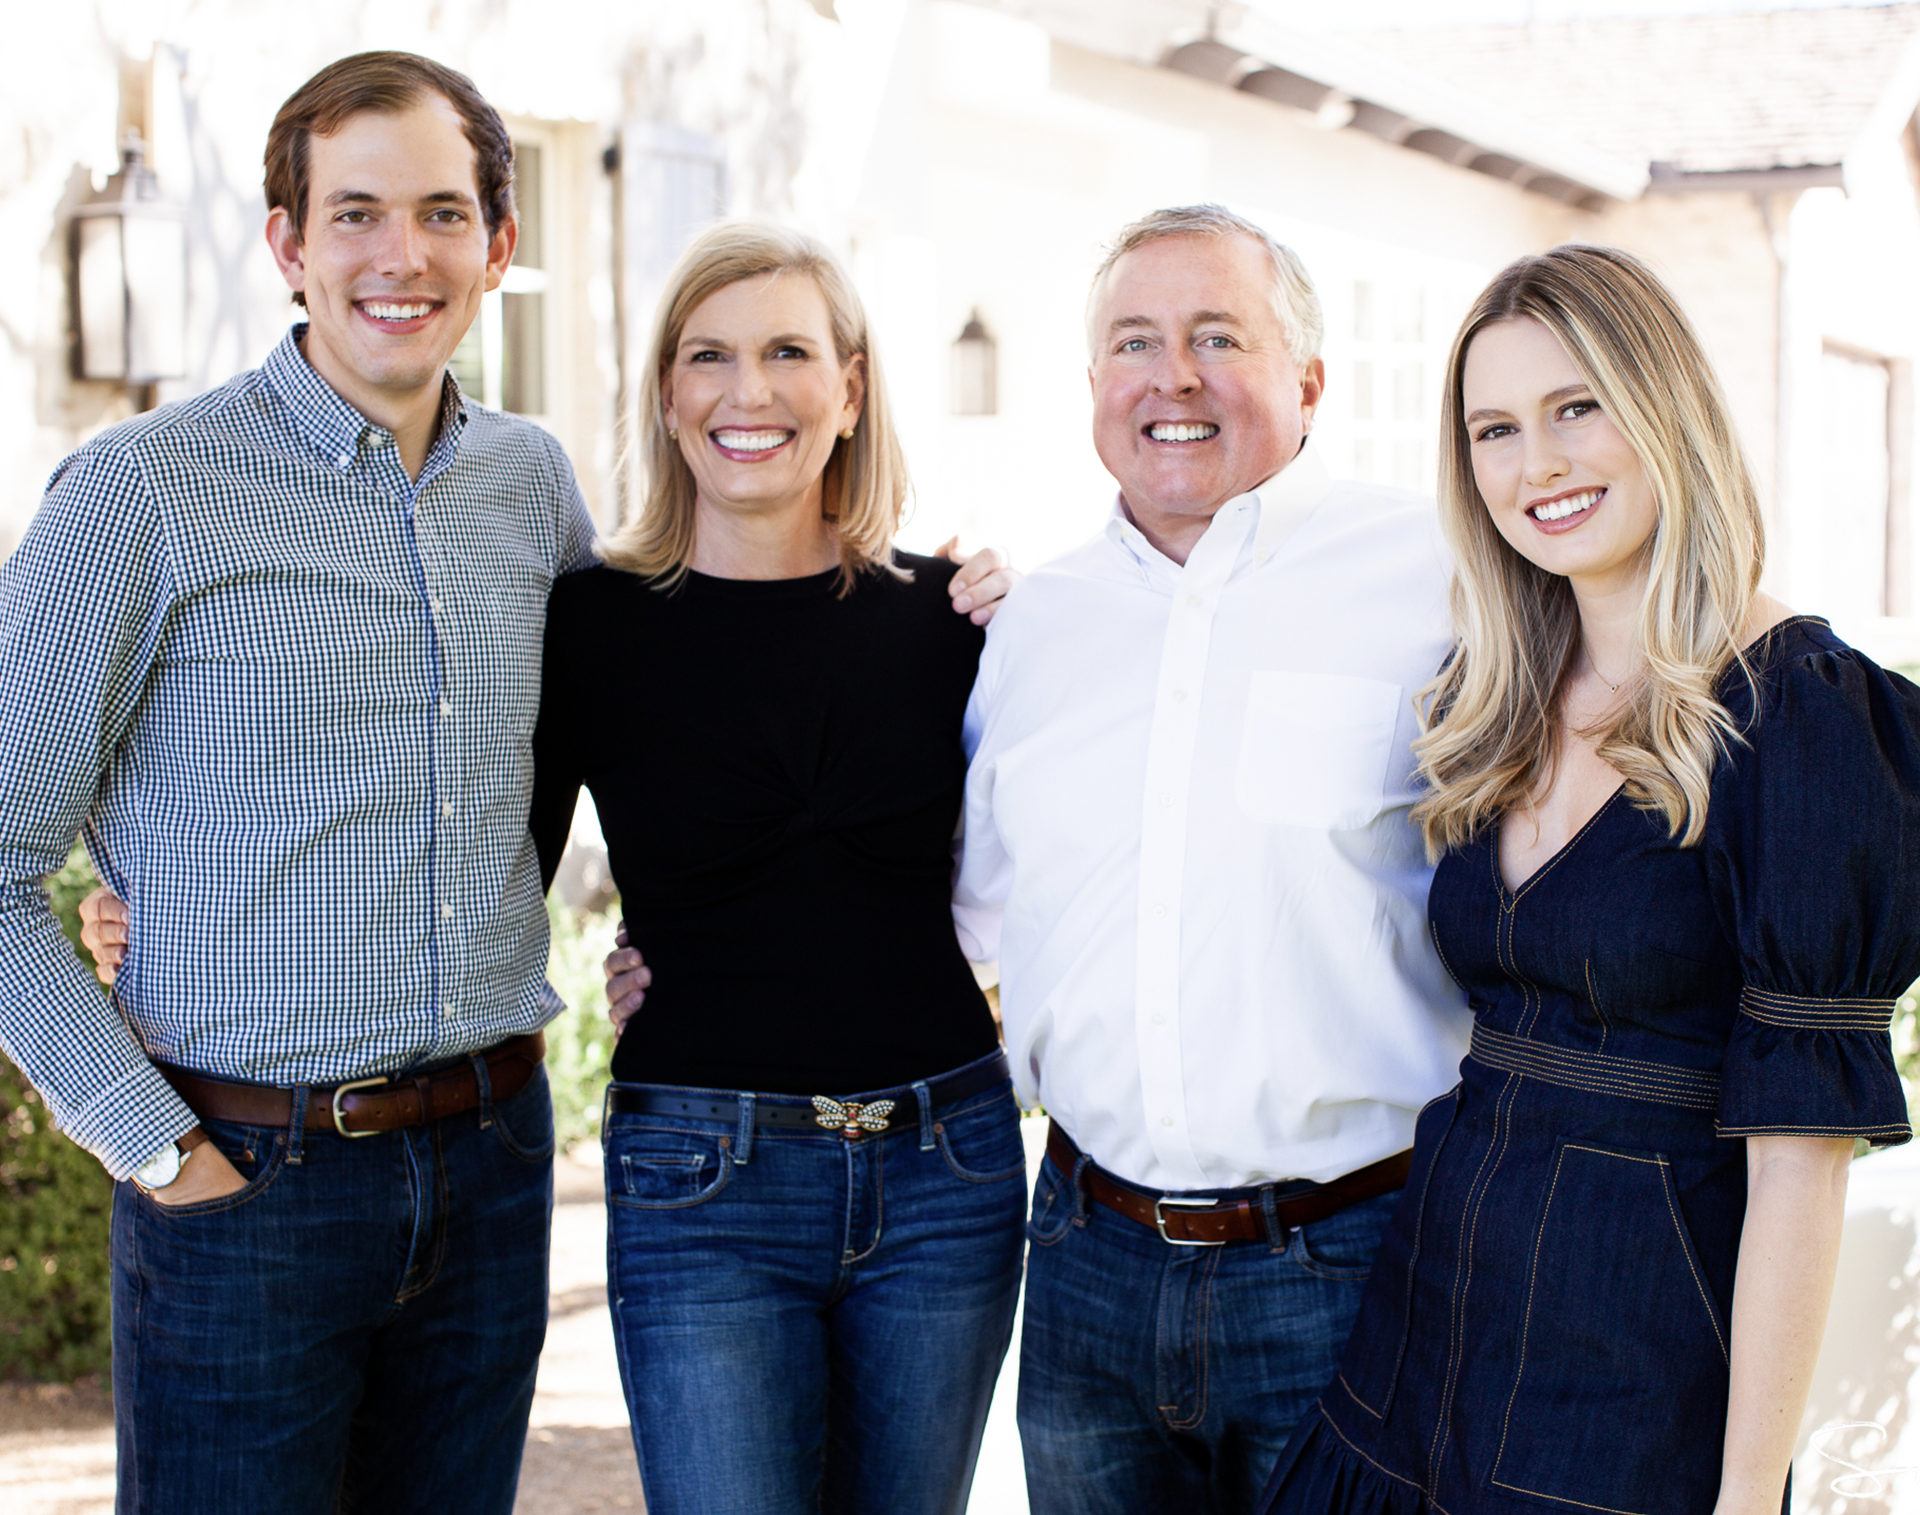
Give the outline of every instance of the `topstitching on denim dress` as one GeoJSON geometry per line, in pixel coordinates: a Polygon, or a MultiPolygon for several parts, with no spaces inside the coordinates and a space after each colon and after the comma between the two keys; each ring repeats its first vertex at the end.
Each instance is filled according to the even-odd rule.
{"type": "Polygon", "coordinates": [[[1491,831],[1443,859],[1429,899],[1434,941],[1470,998],[1476,1026],[1460,1084],[1420,1116],[1413,1172],[1382,1247],[1344,1363],[1281,1460],[1268,1509],[1289,1514],[1566,1511],[1707,1515],[1718,1491],[1727,1400],[1730,1314],[1745,1201],[1745,1135],[1856,1136],[1891,1145],[1911,1136],[1887,1031],[1896,998],[1920,973],[1920,691],[1841,644],[1823,622],[1796,617],[1751,649],[1760,714],[1745,675],[1731,669],[1720,694],[1747,736],[1715,770],[1704,841],[1681,849],[1660,819],[1617,793],[1574,838],[1515,891],[1504,886],[1491,831]]]}

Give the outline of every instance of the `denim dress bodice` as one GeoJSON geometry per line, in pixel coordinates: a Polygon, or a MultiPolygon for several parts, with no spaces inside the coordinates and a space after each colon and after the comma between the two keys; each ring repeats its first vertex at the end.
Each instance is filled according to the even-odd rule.
{"type": "Polygon", "coordinates": [[[1429,899],[1432,934],[1443,961],[1468,994],[1476,1026],[1459,1085],[1421,1113],[1411,1177],[1383,1245],[1343,1367],[1282,1461],[1272,1510],[1449,1512],[1562,1509],[1706,1515],[1717,1497],[1727,1402],[1731,1310],[1746,1191],[1746,1135],[1856,1136],[1891,1144],[1910,1136],[1887,1025],[1920,965],[1920,692],[1842,646],[1819,621],[1796,619],[1775,630],[1719,690],[1740,732],[1713,774],[1705,834],[1683,847],[1660,815],[1618,791],[1562,849],[1515,889],[1502,881],[1492,829],[1442,860],[1429,899]]]}

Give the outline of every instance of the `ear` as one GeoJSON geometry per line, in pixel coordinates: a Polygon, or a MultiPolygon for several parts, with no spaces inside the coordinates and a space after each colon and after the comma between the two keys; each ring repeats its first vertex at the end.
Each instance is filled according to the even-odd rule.
{"type": "Polygon", "coordinates": [[[508,217],[492,236],[488,248],[486,282],[486,290],[490,292],[498,288],[510,263],[517,244],[518,231],[517,217],[508,217]]]}
{"type": "Polygon", "coordinates": [[[849,363],[846,372],[846,400],[842,417],[842,428],[854,425],[858,422],[863,412],[866,392],[866,357],[857,353],[849,363]]]}
{"type": "Polygon", "coordinates": [[[1326,378],[1323,360],[1316,355],[1309,363],[1301,375],[1301,392],[1300,411],[1304,429],[1310,431],[1315,413],[1324,395],[1326,378]]]}
{"type": "Polygon", "coordinates": [[[677,422],[673,392],[673,372],[670,366],[660,377],[660,397],[663,410],[664,424],[670,430],[677,430],[677,422]]]}
{"type": "Polygon", "coordinates": [[[282,205],[270,209],[265,228],[267,243],[283,278],[290,290],[304,293],[306,280],[303,245],[289,210],[282,205]]]}

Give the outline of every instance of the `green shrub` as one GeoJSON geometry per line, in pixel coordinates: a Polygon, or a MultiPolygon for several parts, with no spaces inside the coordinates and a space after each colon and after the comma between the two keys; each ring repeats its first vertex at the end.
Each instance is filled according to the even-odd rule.
{"type": "MultiPolygon", "coordinates": [[[[108,1240],[113,1184],[97,1160],[56,1131],[39,1097],[10,1063],[0,1058],[0,1379],[66,1380],[107,1369],[110,1355],[108,1240]]],[[[77,903],[97,885],[83,852],[76,851],[65,868],[46,882],[57,917],[90,970],[91,958],[78,943],[77,903]]]]}
{"type": "Polygon", "coordinates": [[[605,912],[574,912],[555,896],[548,899],[553,938],[547,977],[570,1008],[548,1028],[548,1071],[553,1093],[557,1139],[561,1150],[599,1136],[602,1103],[614,1038],[607,1010],[601,961],[614,944],[614,929],[620,913],[617,902],[605,912]]]}

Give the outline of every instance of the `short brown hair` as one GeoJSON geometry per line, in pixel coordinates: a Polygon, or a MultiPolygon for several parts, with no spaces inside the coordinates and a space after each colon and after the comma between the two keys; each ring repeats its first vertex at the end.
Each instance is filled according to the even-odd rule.
{"type": "Polygon", "coordinates": [[[310,137],[334,134],[351,117],[366,112],[399,113],[417,104],[425,95],[438,94],[454,108],[476,157],[476,186],[490,238],[514,214],[512,141],[500,117],[467,76],[427,58],[402,51],[373,51],[353,55],[329,64],[297,90],[282,106],[270,128],[265,155],[265,196],[268,209],[285,208],[292,220],[295,240],[303,239],[308,206],[310,137]]]}

